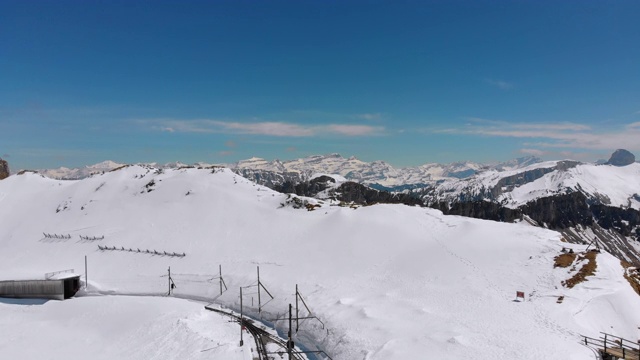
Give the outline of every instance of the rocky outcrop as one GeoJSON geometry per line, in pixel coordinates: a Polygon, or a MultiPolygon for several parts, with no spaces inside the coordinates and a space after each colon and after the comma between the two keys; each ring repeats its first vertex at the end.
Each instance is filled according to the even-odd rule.
{"type": "Polygon", "coordinates": [[[276,185],[272,187],[275,191],[287,194],[295,194],[300,196],[315,197],[319,193],[327,189],[335,183],[335,179],[328,176],[320,176],[309,181],[303,182],[296,182],[288,180],[280,185],[276,185]]]}
{"type": "Polygon", "coordinates": [[[9,166],[8,165],[7,161],[0,159],[0,180],[7,178],[10,174],[9,166]]]}
{"type": "Polygon", "coordinates": [[[635,162],[635,156],[630,152],[624,149],[618,149],[613,153],[609,159],[606,164],[617,166],[624,166],[629,165],[635,162]]]}
{"type": "Polygon", "coordinates": [[[392,193],[385,191],[376,190],[354,182],[346,182],[334,189],[330,190],[330,196],[334,197],[336,200],[363,205],[370,205],[380,203],[384,203],[412,205],[423,205],[422,201],[416,197],[406,193],[392,193]]]}
{"type": "Polygon", "coordinates": [[[528,203],[520,208],[522,212],[534,220],[541,226],[556,230],[559,230],[578,225],[589,226],[593,224],[593,218],[585,195],[578,192],[541,198],[528,203]]]}
{"type": "Polygon", "coordinates": [[[461,202],[457,202],[450,204],[442,202],[430,206],[441,211],[446,215],[456,215],[503,222],[511,222],[522,218],[522,212],[517,209],[510,209],[493,202],[481,201],[461,202]]]}
{"type": "Polygon", "coordinates": [[[603,228],[609,230],[613,230],[622,235],[635,237],[640,242],[640,211],[630,208],[625,209],[598,204],[590,206],[592,213],[598,224],[603,228]]]}
{"type": "MultiPolygon", "coordinates": [[[[304,176],[300,173],[296,172],[278,172],[265,170],[242,168],[243,169],[239,168],[232,170],[237,174],[258,184],[266,186],[273,189],[284,186],[292,186],[305,180],[304,176]]],[[[295,193],[295,191],[291,191],[288,193],[295,193]]]]}
{"type": "Polygon", "coordinates": [[[386,191],[377,190],[354,182],[344,182],[335,188],[335,179],[329,176],[321,176],[308,181],[295,184],[288,181],[282,185],[273,187],[276,191],[289,194],[295,194],[299,196],[313,197],[317,197],[320,192],[327,191],[321,198],[327,198],[339,201],[361,205],[369,205],[379,203],[391,203],[411,205],[423,205],[422,201],[414,195],[403,193],[393,193],[386,191]]]}

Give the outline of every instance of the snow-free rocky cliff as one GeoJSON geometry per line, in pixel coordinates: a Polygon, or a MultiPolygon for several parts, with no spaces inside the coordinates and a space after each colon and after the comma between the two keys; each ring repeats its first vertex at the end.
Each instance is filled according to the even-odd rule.
{"type": "MultiPolygon", "coordinates": [[[[194,334],[221,328],[198,307],[163,304],[147,296],[166,294],[168,266],[177,286],[173,296],[214,302],[228,308],[239,310],[239,287],[246,287],[244,314],[263,319],[281,318],[294,298],[296,283],[310,308],[326,325],[310,319],[302,323],[294,341],[311,349],[320,348],[336,359],[386,360],[431,358],[446,359],[584,359],[593,357],[593,351],[580,343],[580,334],[598,337],[601,330],[636,340],[640,321],[640,298],[624,278],[620,261],[606,252],[597,255],[597,272],[571,289],[561,285],[587,261],[579,261],[574,268],[554,268],[554,259],[565,247],[581,253],[587,246],[561,242],[561,234],[522,222],[512,224],[443,215],[440,211],[417,206],[383,204],[363,207],[342,207],[330,200],[302,199],[313,205],[313,211],[293,208],[290,195],[278,193],[247,180],[226,169],[160,169],[143,166],[130,166],[75,181],[59,181],[32,173],[16,174],[0,182],[0,277],[5,278],[40,278],[47,272],[72,268],[83,269],[85,254],[89,264],[89,294],[112,294],[106,303],[97,298],[73,299],[58,306],[51,302],[28,307],[0,301],[0,345],[5,355],[27,359],[40,359],[56,353],[71,359],[117,357],[123,359],[147,358],[172,359],[235,358],[238,341],[212,331],[197,342],[194,334]],[[256,266],[260,266],[261,281],[274,296],[259,316],[255,292],[256,266]],[[219,297],[218,268],[221,264],[228,291],[219,297]],[[51,240],[42,233],[72,235],[70,240],[51,240]],[[123,293],[140,296],[119,304],[114,300],[123,293]],[[514,302],[516,291],[525,291],[525,302],[514,302]],[[112,306],[129,315],[129,320],[109,310],[112,306]],[[80,236],[105,236],[99,241],[82,240],[80,236]],[[163,251],[186,254],[182,257],[164,255],[163,251]],[[148,334],[163,335],[160,343],[148,334]],[[119,250],[99,250],[100,245],[119,250]],[[162,255],[144,253],[152,249],[162,255]]],[[[276,321],[274,325],[283,333],[288,322],[276,321]]]]}

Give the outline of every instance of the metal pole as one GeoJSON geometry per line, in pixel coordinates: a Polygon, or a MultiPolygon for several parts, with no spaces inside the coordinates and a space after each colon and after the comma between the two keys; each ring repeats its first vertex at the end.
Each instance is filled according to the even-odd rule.
{"type": "Polygon", "coordinates": [[[259,315],[261,312],[261,298],[260,289],[261,285],[260,278],[259,266],[257,266],[258,285],[258,295],[259,311],[259,315]]]}
{"type": "Polygon", "coordinates": [[[222,295],[222,279],[221,264],[219,266],[219,275],[220,295],[222,295]]]}
{"type": "Polygon", "coordinates": [[[292,332],[292,304],[289,304],[289,325],[288,338],[289,338],[287,343],[288,357],[289,360],[292,360],[292,351],[293,347],[292,332]]]}
{"type": "Polygon", "coordinates": [[[87,257],[85,254],[85,290],[87,290],[88,286],[88,280],[87,263],[87,257]]]}
{"type": "Polygon", "coordinates": [[[168,296],[172,295],[171,294],[171,282],[170,267],[168,267],[168,296]]]}
{"type": "Polygon", "coordinates": [[[243,346],[243,306],[242,297],[243,299],[242,292],[242,287],[240,287],[240,326],[241,330],[240,335],[240,346],[243,346]]]}
{"type": "Polygon", "coordinates": [[[299,294],[298,289],[298,285],[296,284],[296,321],[296,333],[298,332],[299,324],[299,309],[298,296],[299,294]]]}

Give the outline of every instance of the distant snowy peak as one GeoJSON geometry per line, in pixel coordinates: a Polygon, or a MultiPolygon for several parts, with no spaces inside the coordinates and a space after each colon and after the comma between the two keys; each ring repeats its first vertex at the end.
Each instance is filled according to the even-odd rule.
{"type": "Polygon", "coordinates": [[[96,174],[110,171],[123,166],[126,164],[117,163],[109,160],[80,168],[70,168],[62,167],[55,169],[44,169],[37,172],[47,177],[55,179],[72,180],[82,179],[90,176],[96,174]]]}
{"type": "Polygon", "coordinates": [[[85,167],[88,169],[98,169],[96,170],[113,169],[123,166],[124,164],[117,163],[113,161],[109,160],[92,165],[88,166],[85,167]]]}

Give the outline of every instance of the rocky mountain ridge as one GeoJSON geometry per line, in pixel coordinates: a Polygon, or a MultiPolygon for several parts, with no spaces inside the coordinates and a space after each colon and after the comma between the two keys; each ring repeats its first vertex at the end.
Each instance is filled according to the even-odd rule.
{"type": "MultiPolygon", "coordinates": [[[[445,180],[466,178],[480,172],[492,169],[499,171],[511,170],[541,162],[540,158],[532,157],[525,157],[498,163],[483,164],[467,161],[456,162],[447,164],[429,163],[416,167],[396,168],[383,161],[364,162],[354,157],[344,158],[339,154],[335,154],[308,156],[309,157],[285,161],[276,160],[270,161],[256,157],[230,164],[215,165],[227,167],[238,174],[257,183],[271,187],[283,185],[287,181],[297,183],[310,180],[317,174],[330,174],[343,176],[348,180],[367,185],[382,190],[397,191],[434,185],[445,180]]],[[[56,179],[80,179],[98,173],[109,171],[125,164],[109,161],[105,161],[98,164],[72,169],[64,167],[56,169],[43,169],[37,171],[45,176],[56,179]]],[[[213,164],[198,163],[191,165],[178,162],[163,164],[153,163],[140,165],[147,165],[159,168],[177,168],[190,166],[203,167],[209,167],[213,164]]]]}
{"type": "Polygon", "coordinates": [[[6,178],[10,175],[10,170],[8,164],[8,162],[0,158],[0,180],[2,180],[6,178]]]}
{"type": "Polygon", "coordinates": [[[270,161],[259,158],[253,158],[228,165],[235,172],[259,183],[269,186],[281,185],[284,183],[273,183],[275,178],[274,174],[281,174],[282,180],[296,182],[307,181],[317,174],[336,174],[342,176],[351,181],[367,185],[377,189],[395,191],[412,188],[431,186],[448,179],[457,179],[466,178],[480,172],[492,169],[503,171],[515,169],[540,162],[540,158],[532,157],[526,157],[499,163],[483,164],[466,161],[446,164],[430,163],[415,167],[396,168],[383,161],[364,162],[354,157],[345,158],[336,153],[327,155],[320,155],[287,161],[274,160],[270,161]],[[265,183],[260,179],[269,179],[272,183],[265,183]]]}

